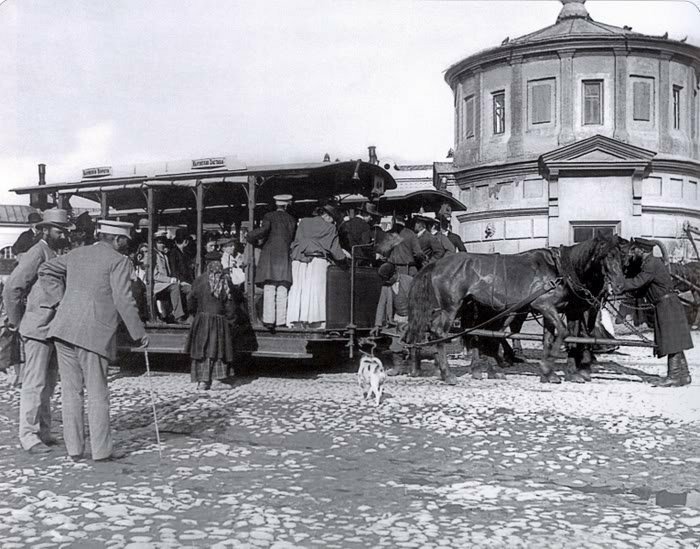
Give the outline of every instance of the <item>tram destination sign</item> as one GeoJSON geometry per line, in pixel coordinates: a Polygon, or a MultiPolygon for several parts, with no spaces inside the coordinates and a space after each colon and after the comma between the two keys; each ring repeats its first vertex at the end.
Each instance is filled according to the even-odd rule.
{"type": "Polygon", "coordinates": [[[87,168],[82,170],[82,174],[83,178],[91,178],[107,176],[112,176],[112,170],[111,165],[107,167],[99,167],[87,168]]]}
{"type": "Polygon", "coordinates": [[[192,162],[192,169],[205,169],[225,167],[226,165],[226,161],[225,157],[209,157],[211,158],[193,159],[192,162]]]}

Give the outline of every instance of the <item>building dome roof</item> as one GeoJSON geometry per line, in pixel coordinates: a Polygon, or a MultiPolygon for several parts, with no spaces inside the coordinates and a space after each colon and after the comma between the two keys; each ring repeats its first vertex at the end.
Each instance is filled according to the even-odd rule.
{"type": "Polygon", "coordinates": [[[656,49],[676,49],[692,59],[697,59],[700,54],[700,48],[682,41],[669,39],[667,33],[661,36],[653,36],[635,32],[629,26],[619,27],[599,22],[593,20],[585,7],[586,0],[561,0],[562,7],[555,23],[549,26],[517,38],[507,38],[497,47],[484,50],[462,60],[447,69],[445,79],[451,85],[455,76],[471,67],[496,60],[506,55],[512,55],[520,50],[524,53],[534,53],[539,50],[554,51],[563,45],[577,47],[589,43],[598,46],[602,43],[621,42],[628,48],[634,40],[644,42],[647,46],[653,44],[656,49]]]}

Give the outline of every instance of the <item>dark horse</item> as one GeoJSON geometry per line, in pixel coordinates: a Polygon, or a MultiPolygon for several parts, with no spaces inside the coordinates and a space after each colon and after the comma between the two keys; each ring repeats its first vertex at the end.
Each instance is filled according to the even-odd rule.
{"type": "MultiPolygon", "coordinates": [[[[475,320],[487,319],[516,305],[522,304],[507,315],[484,327],[491,329],[503,329],[520,313],[529,311],[541,313],[544,319],[545,341],[541,366],[541,381],[559,383],[561,379],[553,372],[553,360],[569,332],[560,314],[565,313],[569,322],[578,321],[585,324],[584,314],[595,306],[606,290],[606,278],[619,292],[623,278],[622,269],[626,242],[616,236],[606,237],[602,235],[582,243],[558,248],[536,249],[516,254],[475,254],[469,253],[451,254],[424,268],[416,275],[409,293],[409,324],[405,339],[407,344],[422,343],[427,339],[446,337],[457,315],[461,311],[465,326],[475,326],[475,320]],[[535,299],[528,302],[529,298],[539,293],[535,299]]],[[[452,384],[456,382],[454,376],[448,369],[444,343],[437,343],[437,359],[443,381],[452,384]]],[[[479,345],[486,354],[494,357],[500,367],[503,363],[498,354],[499,344],[496,340],[479,345]]],[[[417,375],[419,367],[419,355],[413,347],[412,352],[413,360],[412,375],[417,375]]],[[[494,377],[503,377],[499,371],[494,377]]]]}
{"type": "Polygon", "coordinates": [[[669,264],[669,269],[674,281],[674,287],[681,292],[691,292],[693,299],[693,304],[686,304],[688,311],[688,321],[690,326],[700,324],[700,289],[700,261],[692,261],[687,263],[673,263],[669,264]]]}

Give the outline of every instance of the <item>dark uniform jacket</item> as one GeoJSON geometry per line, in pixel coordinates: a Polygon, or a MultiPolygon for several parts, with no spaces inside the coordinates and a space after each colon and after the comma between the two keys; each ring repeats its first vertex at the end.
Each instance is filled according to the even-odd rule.
{"type": "Polygon", "coordinates": [[[168,253],[168,258],[171,274],[180,281],[192,284],[194,279],[193,272],[193,261],[187,253],[182,251],[175,245],[168,253]]]}
{"type": "MultiPolygon", "coordinates": [[[[341,246],[352,254],[352,246],[372,244],[372,228],[365,220],[358,216],[356,216],[341,224],[338,230],[341,246]]],[[[372,250],[371,246],[360,248],[356,248],[355,253],[355,258],[366,262],[372,258],[372,250]]]]}
{"type": "Polygon", "coordinates": [[[387,259],[389,263],[399,266],[419,266],[424,257],[422,250],[415,233],[410,229],[403,227],[398,234],[401,241],[395,246],[391,250],[387,259]]]}
{"type": "Polygon", "coordinates": [[[31,228],[21,233],[14,244],[12,246],[12,251],[15,256],[19,254],[27,252],[38,240],[38,235],[31,228]]]}
{"type": "Polygon", "coordinates": [[[334,224],[326,221],[320,216],[300,219],[295,239],[291,247],[291,256],[294,261],[299,261],[305,263],[310,263],[314,257],[331,258],[338,262],[344,260],[345,256],[339,242],[338,232],[334,224]]]}
{"type": "Polygon", "coordinates": [[[441,258],[445,255],[445,249],[437,238],[425,229],[418,238],[418,241],[424,256],[425,256],[428,263],[434,262],[441,258]]]}
{"type": "Polygon", "coordinates": [[[660,357],[692,348],[693,345],[683,307],[673,290],[673,281],[668,270],[661,259],[650,255],[643,259],[641,272],[633,278],[626,279],[624,285],[624,291],[631,291],[644,289],[646,298],[655,306],[655,318],[654,327],[656,348],[655,354],[660,357]]]}
{"type": "Polygon", "coordinates": [[[263,285],[268,283],[277,284],[283,284],[289,287],[292,283],[292,275],[290,253],[290,245],[294,239],[296,227],[296,219],[285,211],[277,210],[268,213],[263,217],[260,227],[249,232],[246,237],[247,241],[254,244],[258,241],[262,241],[262,248],[256,269],[255,278],[256,284],[263,285]]]}
{"type": "Polygon", "coordinates": [[[456,234],[451,231],[447,233],[447,237],[452,243],[455,247],[457,252],[466,252],[465,246],[461,238],[456,234]]]}

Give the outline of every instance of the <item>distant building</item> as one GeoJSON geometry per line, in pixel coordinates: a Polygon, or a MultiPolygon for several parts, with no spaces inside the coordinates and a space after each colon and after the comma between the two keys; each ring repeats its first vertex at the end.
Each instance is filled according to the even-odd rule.
{"type": "Polygon", "coordinates": [[[658,238],[677,248],[684,221],[700,226],[700,137],[698,82],[700,75],[700,47],[664,36],[649,36],[592,20],[582,0],[562,0],[563,6],[555,24],[519,38],[504,40],[501,46],[479,52],[448,68],[445,78],[454,93],[455,112],[454,162],[435,164],[435,186],[454,186],[456,194],[468,207],[468,212],[459,214],[459,230],[470,251],[511,253],[535,247],[578,243],[599,232],[658,238]]]}

